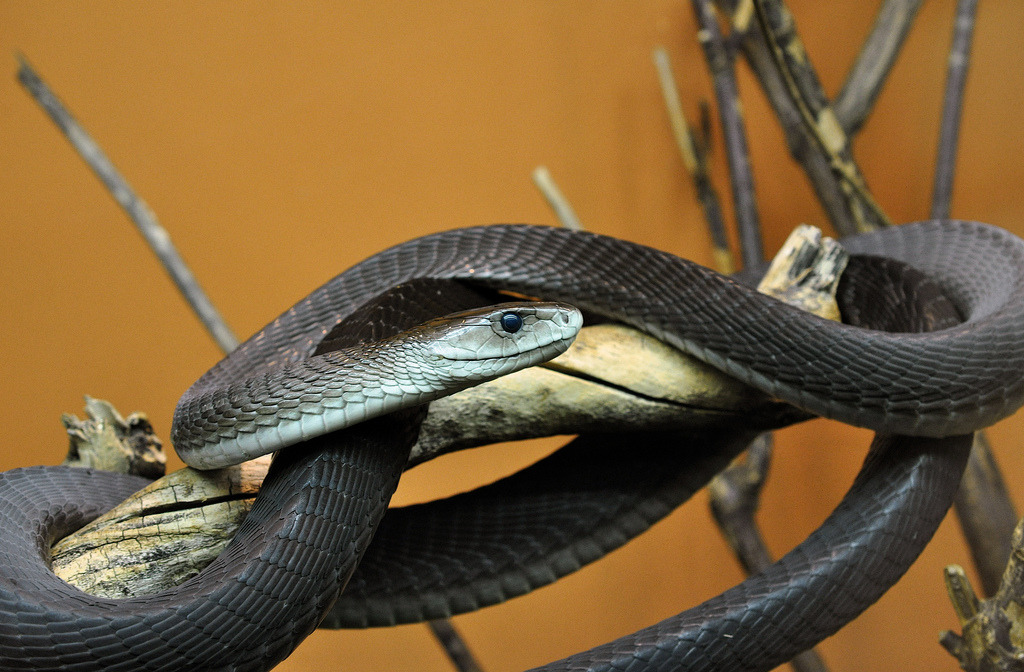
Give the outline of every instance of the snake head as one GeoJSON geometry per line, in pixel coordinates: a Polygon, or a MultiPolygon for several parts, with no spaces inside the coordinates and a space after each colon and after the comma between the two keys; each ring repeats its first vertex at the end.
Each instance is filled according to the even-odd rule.
{"type": "Polygon", "coordinates": [[[550,360],[563,352],[571,345],[583,323],[581,312],[569,304],[550,302],[514,302],[454,313],[429,322],[422,327],[429,337],[423,339],[424,348],[431,359],[448,367],[452,376],[475,381],[492,378],[550,360]]]}

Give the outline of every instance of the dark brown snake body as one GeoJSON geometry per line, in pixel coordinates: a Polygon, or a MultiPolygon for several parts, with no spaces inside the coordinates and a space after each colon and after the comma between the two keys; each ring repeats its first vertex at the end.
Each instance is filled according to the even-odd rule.
{"type": "MultiPolygon", "coordinates": [[[[651,249],[598,236],[537,227],[498,226],[452,231],[415,240],[377,255],[324,285],[244,344],[208,375],[230,383],[266,369],[306,359],[335,325],[387,288],[418,278],[457,279],[569,303],[640,328],[801,409],[882,431],[850,493],[823,526],[772,568],[707,603],[627,637],[544,668],[571,670],[769,669],[838,629],[879,597],[915,559],[949,506],[969,447],[969,433],[1014,412],[1024,396],[1024,243],[1002,230],[971,222],[928,222],[848,240],[850,251],[912,264],[937,284],[964,322],[932,333],[890,333],[827,322],[792,309],[698,266],[651,249]]],[[[91,597],[56,580],[46,565],[49,543],[109,507],[138,486],[137,479],[56,468],[30,468],[0,476],[0,669],[268,670],[316,626],[352,573],[384,512],[412,439],[396,422],[371,421],[281,453],[249,517],[227,550],[208,569],[171,592],[121,601],[91,597]]],[[[431,604],[440,611],[472,608],[489,600],[454,588],[431,604]]],[[[551,580],[538,566],[509,588],[551,580]]],[[[897,320],[891,325],[907,331],[923,326],[897,320]]],[[[549,484],[572,495],[572,484],[549,484]]]]}

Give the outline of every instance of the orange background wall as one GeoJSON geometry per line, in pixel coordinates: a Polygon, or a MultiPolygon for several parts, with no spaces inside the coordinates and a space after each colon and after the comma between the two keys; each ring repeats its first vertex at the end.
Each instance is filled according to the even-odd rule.
{"type": "MultiPolygon", "coordinates": [[[[247,336],[325,279],[374,251],[430,231],[497,221],[554,222],[529,177],[534,166],[547,164],[589,229],[654,245],[709,264],[710,254],[690,184],[669,135],[649,51],[663,43],[671,53],[689,113],[711,94],[688,2],[520,2],[319,3],[2,3],[0,10],[0,309],[0,468],[58,462],[66,449],[59,414],[79,411],[84,393],[112,400],[122,411],[145,410],[166,437],[174,401],[219,354],[115,204],[15,80],[14,49],[23,52],[67,102],[161,219],[236,332],[247,336]]],[[[488,671],[519,670],[597,644],[668,616],[737,582],[741,574],[710,524],[703,494],[640,540],[554,587],[456,620],[488,671]]],[[[1020,163],[1024,3],[995,0],[982,3],[966,106],[954,214],[1024,231],[1024,168],[1020,163]]],[[[855,149],[878,199],[897,222],[926,215],[953,1],[926,2],[899,66],[855,149]]],[[[952,518],[907,577],[878,604],[821,648],[835,670],[956,670],[936,641],[938,630],[956,625],[941,582],[941,567],[968,560],[952,518]]],[[[767,538],[778,555],[800,541],[839,500],[864,454],[869,434],[818,421],[784,432],[762,514],[767,538]]],[[[795,223],[822,224],[822,215],[800,173],[790,164],[767,106],[745,70],[741,76],[767,247],[773,252],[795,223]]],[[[424,625],[389,630],[315,633],[279,670],[450,670],[424,625]]],[[[790,2],[828,91],[836,91],[879,2],[790,2]]],[[[410,477],[399,494],[402,502],[459,489],[547,448],[533,446],[519,451],[486,451],[410,477]]],[[[1013,491],[1024,492],[1016,420],[991,431],[1013,491]]],[[[713,156],[720,189],[727,194],[722,147],[713,156]]]]}

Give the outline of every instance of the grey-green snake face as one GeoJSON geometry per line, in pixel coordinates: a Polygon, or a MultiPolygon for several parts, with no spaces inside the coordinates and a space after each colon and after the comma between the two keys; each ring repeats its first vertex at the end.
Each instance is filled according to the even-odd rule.
{"type": "Polygon", "coordinates": [[[439,366],[447,366],[453,375],[470,380],[501,375],[550,359],[565,351],[574,340],[582,325],[582,315],[577,309],[567,304],[542,302],[516,302],[461,312],[443,317],[423,325],[420,334],[425,352],[439,366]]]}

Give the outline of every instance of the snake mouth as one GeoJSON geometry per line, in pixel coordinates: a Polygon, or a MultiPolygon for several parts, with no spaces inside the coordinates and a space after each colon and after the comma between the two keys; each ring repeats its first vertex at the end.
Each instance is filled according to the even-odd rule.
{"type": "Polygon", "coordinates": [[[548,341],[513,354],[501,353],[496,353],[492,355],[480,355],[460,356],[460,353],[436,353],[435,358],[453,362],[491,362],[501,360],[514,360],[520,358],[530,358],[538,354],[546,355],[554,351],[549,357],[556,356],[567,350],[575,340],[576,332],[571,335],[548,341]]]}

